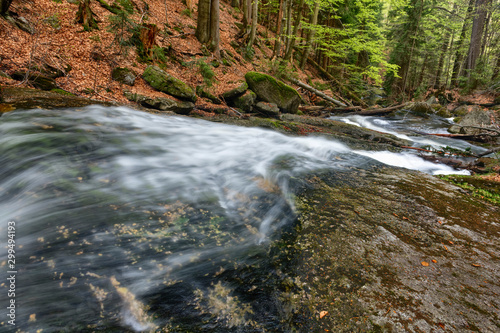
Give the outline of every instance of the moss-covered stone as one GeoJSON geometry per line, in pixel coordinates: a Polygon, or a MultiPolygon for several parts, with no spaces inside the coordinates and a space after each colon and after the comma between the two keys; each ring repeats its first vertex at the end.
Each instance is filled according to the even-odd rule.
{"type": "Polygon", "coordinates": [[[157,98],[153,98],[146,96],[134,93],[128,92],[124,92],[124,96],[131,101],[135,102],[146,108],[162,111],[169,111],[185,115],[190,113],[194,108],[194,104],[191,102],[180,102],[167,98],[163,98],[161,97],[157,98]]]}
{"type": "Polygon", "coordinates": [[[280,114],[280,111],[277,105],[273,103],[263,102],[261,101],[256,104],[254,109],[260,114],[265,116],[278,118],[280,114]]]}
{"type": "Polygon", "coordinates": [[[246,82],[243,82],[237,87],[228,91],[223,93],[221,96],[221,98],[227,102],[231,101],[240,96],[244,94],[248,88],[248,86],[246,82]]]}
{"type": "Polygon", "coordinates": [[[56,83],[54,79],[48,76],[38,73],[30,71],[29,72],[21,71],[16,71],[12,76],[13,79],[21,81],[27,78],[29,83],[30,83],[35,87],[42,90],[49,91],[58,88],[56,83]]]}
{"type": "Polygon", "coordinates": [[[212,103],[217,104],[221,104],[221,100],[217,97],[212,94],[203,87],[203,86],[200,85],[196,87],[196,94],[200,97],[209,99],[212,103]]]}
{"type": "Polygon", "coordinates": [[[256,93],[259,99],[270,103],[274,103],[279,107],[282,112],[289,113],[297,113],[301,98],[299,94],[296,90],[280,81],[266,74],[255,72],[249,72],[244,76],[250,89],[256,93]]]}
{"type": "Polygon", "coordinates": [[[406,108],[411,111],[418,115],[424,116],[435,113],[434,112],[434,110],[432,106],[425,102],[413,102],[415,103],[410,103],[406,108]]]}
{"type": "Polygon", "coordinates": [[[257,97],[255,93],[251,91],[246,91],[242,96],[238,97],[234,100],[234,106],[246,112],[251,112],[256,101],[257,97]]]}
{"type": "Polygon", "coordinates": [[[114,105],[113,103],[66,95],[49,91],[43,91],[35,89],[5,86],[6,87],[2,87],[2,101],[10,105],[9,109],[13,108],[16,109],[30,109],[37,108],[52,109],[56,108],[79,107],[95,104],[108,105],[106,106],[114,105]]]}
{"type": "Polygon", "coordinates": [[[133,86],[135,82],[136,77],[137,77],[136,73],[131,70],[127,68],[119,67],[117,67],[112,70],[112,79],[118,82],[131,86],[133,86]]]}
{"type": "Polygon", "coordinates": [[[196,101],[196,96],[195,92],[192,88],[182,81],[172,76],[156,66],[148,66],[145,70],[143,74],[143,79],[151,85],[155,89],[170,95],[184,100],[188,100],[194,102],[196,101]]]}

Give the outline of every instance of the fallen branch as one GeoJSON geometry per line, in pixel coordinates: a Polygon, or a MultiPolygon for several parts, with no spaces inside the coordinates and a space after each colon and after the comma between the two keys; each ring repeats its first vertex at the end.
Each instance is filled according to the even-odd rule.
{"type": "Polygon", "coordinates": [[[482,157],[490,154],[496,152],[500,151],[500,147],[496,147],[496,148],[489,149],[488,151],[478,154],[477,157],[482,157]]]}
{"type": "Polygon", "coordinates": [[[326,95],[322,92],[298,80],[292,78],[288,79],[295,84],[311,92],[327,101],[339,106],[347,107],[347,105],[333,98],[326,95]]]}
{"type": "Polygon", "coordinates": [[[402,104],[401,104],[394,106],[383,108],[379,108],[364,110],[356,112],[352,112],[345,114],[348,115],[361,115],[365,116],[386,114],[392,112],[392,111],[400,109],[406,106],[406,103],[402,104]]]}

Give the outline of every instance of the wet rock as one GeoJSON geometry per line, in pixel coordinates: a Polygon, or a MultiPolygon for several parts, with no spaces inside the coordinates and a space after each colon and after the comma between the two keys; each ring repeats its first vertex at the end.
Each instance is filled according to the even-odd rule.
{"type": "Polygon", "coordinates": [[[425,115],[434,114],[434,109],[428,103],[424,102],[413,102],[415,103],[410,103],[406,108],[411,111],[419,115],[425,115]]]}
{"type": "Polygon", "coordinates": [[[221,97],[224,101],[229,102],[244,94],[248,88],[248,83],[244,82],[237,87],[226,92],[221,95],[221,97]]]}
{"type": "Polygon", "coordinates": [[[144,107],[161,111],[169,111],[184,115],[188,114],[193,110],[195,105],[191,102],[179,102],[168,98],[164,98],[160,97],[154,98],[134,93],[128,92],[124,92],[124,96],[131,101],[138,103],[144,107]]]}
{"type": "Polygon", "coordinates": [[[461,117],[465,115],[469,112],[469,107],[466,105],[462,105],[456,108],[451,112],[454,116],[461,117]]]}
{"type": "Polygon", "coordinates": [[[448,130],[451,133],[456,133],[472,135],[480,134],[485,131],[480,129],[468,127],[466,126],[482,127],[486,127],[491,124],[491,116],[489,112],[483,110],[477,106],[473,106],[472,110],[464,116],[461,119],[458,123],[458,126],[456,125],[451,126],[448,130]]]}
{"type": "Polygon", "coordinates": [[[373,166],[351,172],[330,172],[309,177],[298,196],[297,208],[299,213],[297,237],[290,241],[291,247],[281,246],[285,258],[282,273],[295,283],[285,299],[290,300],[294,323],[302,325],[299,331],[320,332],[327,330],[334,332],[429,332],[434,330],[494,332],[498,330],[500,313],[496,300],[500,290],[497,282],[500,278],[498,237],[500,230],[497,222],[500,215],[500,207],[485,202],[456,187],[434,177],[415,172],[373,166]]]}
{"type": "Polygon", "coordinates": [[[234,106],[248,113],[251,112],[255,104],[257,97],[255,93],[251,91],[246,91],[244,94],[238,97],[234,100],[234,106]]]}
{"type": "Polygon", "coordinates": [[[151,85],[155,89],[180,99],[187,100],[194,102],[196,101],[196,95],[194,90],[185,83],[169,74],[164,71],[156,66],[148,66],[145,70],[143,74],[143,79],[151,85]]]}
{"type": "Polygon", "coordinates": [[[12,74],[12,78],[19,81],[25,80],[26,77],[29,83],[35,87],[42,90],[49,91],[58,88],[56,83],[54,79],[50,77],[37,72],[29,71],[30,72],[22,71],[18,71],[12,74]]]}
{"type": "Polygon", "coordinates": [[[123,84],[130,85],[128,86],[133,86],[135,82],[136,77],[137,77],[136,73],[131,70],[127,68],[119,67],[117,67],[112,70],[112,79],[123,84]]]}
{"type": "Polygon", "coordinates": [[[106,106],[115,105],[112,103],[66,95],[54,92],[25,88],[4,86],[2,87],[1,98],[2,102],[8,104],[10,109],[28,109],[39,108],[48,109],[72,107],[80,107],[95,104],[108,105],[106,106]]]}
{"type": "Polygon", "coordinates": [[[432,104],[431,106],[434,110],[435,114],[439,116],[444,118],[448,118],[452,117],[452,114],[448,111],[446,107],[445,107],[440,104],[432,104]]]}
{"type": "Polygon", "coordinates": [[[263,101],[276,104],[282,112],[296,114],[298,110],[298,107],[301,101],[301,97],[296,90],[280,81],[266,74],[255,72],[249,72],[244,76],[250,89],[255,92],[259,99],[263,101]]]}
{"type": "Polygon", "coordinates": [[[280,114],[280,110],[276,104],[272,103],[262,102],[258,102],[255,106],[255,111],[256,111],[260,114],[266,116],[278,118],[280,114]]]}
{"type": "Polygon", "coordinates": [[[221,104],[221,100],[212,94],[208,91],[202,86],[200,86],[200,85],[196,87],[196,94],[200,97],[209,99],[212,103],[217,104],[221,104]]]}

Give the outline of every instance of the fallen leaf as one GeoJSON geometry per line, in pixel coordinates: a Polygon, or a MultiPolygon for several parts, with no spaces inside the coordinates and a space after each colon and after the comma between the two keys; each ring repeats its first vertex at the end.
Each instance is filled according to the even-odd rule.
{"type": "Polygon", "coordinates": [[[438,221],[438,223],[442,224],[442,221],[438,221]]]}
{"type": "Polygon", "coordinates": [[[396,213],[393,213],[394,216],[399,217],[396,213]]]}
{"type": "Polygon", "coordinates": [[[428,264],[430,263],[423,261],[421,262],[422,266],[426,267],[430,265],[428,264]]]}
{"type": "Polygon", "coordinates": [[[434,262],[432,263],[437,263],[437,260],[434,259],[430,261],[434,262]]]}
{"type": "Polygon", "coordinates": [[[410,220],[408,218],[403,216],[403,220],[410,220]]]}
{"type": "Polygon", "coordinates": [[[454,243],[451,241],[448,242],[453,245],[454,243]]]}
{"type": "Polygon", "coordinates": [[[477,267],[483,267],[479,264],[472,264],[472,266],[477,267]]]}
{"type": "Polygon", "coordinates": [[[448,251],[448,250],[447,246],[443,245],[446,251],[448,251]]]}
{"type": "Polygon", "coordinates": [[[36,320],[36,314],[30,314],[29,318],[29,322],[35,322],[36,320]]]}
{"type": "Polygon", "coordinates": [[[329,313],[326,311],[321,311],[320,314],[320,319],[327,315],[329,313]]]}

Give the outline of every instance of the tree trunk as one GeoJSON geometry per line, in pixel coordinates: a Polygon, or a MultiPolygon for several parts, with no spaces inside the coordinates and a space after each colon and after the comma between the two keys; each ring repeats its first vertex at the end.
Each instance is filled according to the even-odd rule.
{"type": "Polygon", "coordinates": [[[486,7],[489,1],[487,0],[476,0],[475,6],[476,10],[474,16],[469,48],[467,60],[465,66],[466,74],[470,81],[472,71],[475,69],[477,60],[479,56],[481,49],[481,43],[485,25],[487,12],[486,7]]]}
{"type": "Polygon", "coordinates": [[[453,70],[451,81],[451,86],[456,87],[458,83],[458,80],[461,70],[463,58],[462,47],[466,37],[467,32],[469,25],[468,23],[470,19],[473,10],[474,0],[469,0],[467,12],[462,28],[461,34],[458,41],[457,48],[453,70]]]}
{"type": "Polygon", "coordinates": [[[208,44],[210,48],[214,53],[217,59],[220,59],[220,40],[219,17],[219,0],[211,0],[210,15],[210,39],[208,44]]]}
{"type": "Polygon", "coordinates": [[[0,0],[0,15],[4,16],[8,11],[10,6],[13,1],[14,0],[0,0]]]}
{"type": "Polygon", "coordinates": [[[199,0],[198,7],[198,14],[196,34],[197,39],[202,43],[208,43],[210,36],[210,18],[211,0],[199,0]]]}
{"type": "Polygon", "coordinates": [[[288,62],[291,58],[291,57],[294,47],[302,17],[302,12],[304,4],[304,0],[300,0],[297,10],[297,14],[294,25],[293,29],[293,33],[292,33],[290,42],[287,47],[287,49],[285,55],[283,59],[288,62]]]}
{"type": "Polygon", "coordinates": [[[279,9],[277,21],[276,38],[273,53],[272,59],[275,57],[279,57],[281,45],[281,38],[282,30],[283,24],[282,26],[283,20],[283,0],[280,0],[279,7],[279,9]]]}
{"type": "Polygon", "coordinates": [[[250,36],[248,44],[248,47],[252,47],[254,43],[256,35],[258,19],[258,6],[259,0],[253,0],[252,16],[252,20],[250,36]]]}
{"type": "Polygon", "coordinates": [[[310,53],[315,32],[314,27],[316,25],[317,25],[319,9],[319,1],[315,1],[314,7],[310,22],[311,23],[311,27],[308,32],[306,42],[306,48],[304,52],[303,56],[301,60],[300,67],[302,69],[304,68],[310,53]]]}
{"type": "Polygon", "coordinates": [[[79,3],[79,7],[78,11],[76,15],[76,23],[78,23],[82,24],[85,31],[90,31],[94,29],[98,29],[98,26],[96,21],[94,17],[95,15],[92,11],[90,5],[90,0],[83,0],[79,3]]]}

